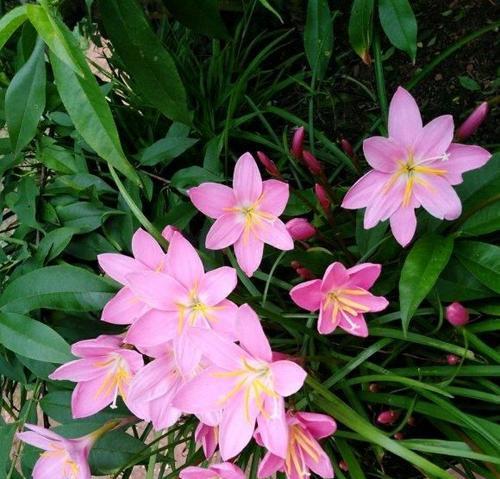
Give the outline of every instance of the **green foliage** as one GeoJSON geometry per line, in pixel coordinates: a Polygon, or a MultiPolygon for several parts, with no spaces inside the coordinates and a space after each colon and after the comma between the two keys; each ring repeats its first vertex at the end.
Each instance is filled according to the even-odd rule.
{"type": "Polygon", "coordinates": [[[349,20],[349,40],[352,47],[355,51],[365,63],[369,64],[371,60],[369,52],[372,40],[374,0],[354,0],[349,20]]]}

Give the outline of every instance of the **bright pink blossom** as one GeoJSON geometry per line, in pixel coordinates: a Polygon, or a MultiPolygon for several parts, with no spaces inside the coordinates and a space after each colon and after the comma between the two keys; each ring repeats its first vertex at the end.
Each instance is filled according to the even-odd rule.
{"type": "Polygon", "coordinates": [[[252,437],[257,421],[263,442],[270,451],[281,457],[285,457],[288,443],[288,431],[285,418],[284,398],[297,392],[302,386],[307,373],[294,362],[283,360],[273,361],[271,348],[254,311],[247,304],[240,307],[238,321],[240,346],[210,331],[198,329],[198,347],[202,350],[205,357],[213,364],[181,388],[173,402],[174,406],[188,413],[205,413],[222,409],[222,417],[219,428],[219,440],[221,457],[226,460],[238,454],[248,443],[252,437]]]}
{"type": "Polygon", "coordinates": [[[463,326],[467,324],[469,320],[469,313],[467,309],[458,302],[453,302],[446,308],[446,312],[445,316],[448,322],[454,326],[463,326]]]}
{"type": "Polygon", "coordinates": [[[463,141],[472,136],[484,121],[486,119],[489,109],[488,102],[483,102],[478,106],[474,110],[457,130],[456,133],[456,137],[458,141],[463,141]]]}
{"type": "Polygon", "coordinates": [[[227,463],[215,464],[211,465],[207,468],[190,466],[182,470],[179,475],[180,479],[245,479],[245,476],[242,470],[234,464],[226,462],[227,463]]]}
{"type": "Polygon", "coordinates": [[[122,338],[118,336],[111,336],[101,335],[95,339],[85,340],[73,344],[71,350],[74,355],[81,358],[64,364],[54,371],[49,377],[54,380],[68,380],[78,383],[72,394],[72,413],[74,418],[80,418],[90,416],[105,408],[110,404],[112,408],[116,407],[117,396],[121,396],[126,402],[129,385],[135,373],[143,366],[143,357],[138,352],[122,348],[122,338]]]}
{"type": "Polygon", "coordinates": [[[218,426],[211,426],[204,423],[200,421],[195,431],[195,439],[196,443],[201,444],[204,452],[205,457],[208,459],[212,457],[216,450],[218,445],[218,426]]]}
{"type": "Polygon", "coordinates": [[[413,97],[404,89],[399,87],[391,101],[388,120],[389,137],[372,137],[365,140],[363,146],[365,156],[372,169],[352,186],[343,200],[342,207],[349,209],[366,208],[364,219],[365,230],[374,227],[378,222],[390,219],[390,225],[395,238],[402,246],[406,246],[413,238],[416,228],[415,209],[421,206],[436,218],[451,220],[458,218],[461,213],[461,201],[452,186],[461,183],[463,173],[483,166],[491,157],[490,153],[481,147],[452,143],[454,126],[452,117],[448,115],[440,116],[423,126],[419,109],[413,97]]]}
{"type": "Polygon", "coordinates": [[[188,193],[192,202],[202,213],[216,220],[209,231],[206,240],[206,247],[215,250],[222,249],[234,244],[234,250],[239,265],[248,276],[252,276],[262,261],[264,242],[282,250],[293,250],[293,241],[279,217],[285,209],[289,195],[288,184],[274,179],[263,181],[255,161],[250,153],[244,153],[236,163],[233,179],[233,188],[216,183],[204,183],[197,187],[190,189],[188,193]]]}
{"type": "Polygon", "coordinates": [[[176,233],[181,233],[179,229],[171,225],[166,225],[162,231],[162,236],[169,242],[170,242],[175,232],[176,233]]]}
{"type": "Polygon", "coordinates": [[[146,304],[133,294],[128,285],[127,276],[133,273],[138,273],[148,271],[163,271],[165,267],[165,254],[160,246],[152,236],[142,229],[138,229],[132,237],[132,246],[133,258],[125,255],[114,253],[106,253],[98,255],[98,261],[100,266],[105,272],[109,276],[124,286],[104,307],[101,320],[116,324],[130,324],[149,310],[146,304]]]}
{"type": "MultiPolygon", "coordinates": [[[[284,472],[288,479],[306,479],[310,477],[311,471],[325,479],[335,477],[330,459],[318,442],[319,439],[332,435],[336,430],[336,423],[331,417],[321,414],[305,412],[287,412],[287,425],[289,430],[288,439],[287,453],[285,458],[277,456],[271,452],[267,452],[259,465],[258,478],[263,479],[271,476],[279,471],[284,472]]],[[[262,444],[259,428],[256,432],[257,443],[262,444]]]]}
{"type": "Polygon", "coordinates": [[[301,307],[312,312],[319,310],[318,331],[322,334],[328,334],[334,331],[338,326],[353,335],[364,337],[368,336],[368,331],[364,316],[368,312],[377,312],[387,308],[388,302],[384,297],[374,296],[369,291],[380,274],[382,265],[369,263],[359,264],[347,270],[340,262],[335,262],[328,267],[322,279],[316,279],[302,283],[291,289],[290,294],[294,302],[301,307]]]}
{"type": "Polygon", "coordinates": [[[127,277],[131,290],[152,309],[136,321],[129,330],[126,337],[126,341],[139,347],[155,346],[172,340],[176,360],[183,373],[188,374],[200,363],[201,352],[193,347],[190,338],[190,331],[193,327],[213,329],[223,334],[234,335],[237,306],[226,298],[237,285],[236,269],[228,267],[221,267],[205,273],[202,262],[193,246],[179,233],[174,233],[171,239],[166,260],[165,273],[147,272],[132,274],[127,277]]]}
{"type": "Polygon", "coordinates": [[[285,225],[292,238],[295,240],[299,240],[303,241],[309,239],[316,234],[316,228],[305,218],[295,218],[288,221],[285,225]]]}

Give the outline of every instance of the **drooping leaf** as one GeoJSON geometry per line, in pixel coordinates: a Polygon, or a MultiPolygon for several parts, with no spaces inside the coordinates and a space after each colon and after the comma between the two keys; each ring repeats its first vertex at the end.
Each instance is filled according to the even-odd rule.
{"type": "Polygon", "coordinates": [[[21,5],[11,10],[0,18],[0,49],[4,46],[11,36],[25,21],[27,17],[26,11],[27,7],[26,5],[21,5]]]}
{"type": "Polygon", "coordinates": [[[40,225],[36,219],[36,200],[39,194],[39,189],[36,184],[35,179],[31,176],[26,176],[18,183],[17,191],[8,193],[6,196],[6,204],[18,217],[21,223],[32,228],[39,228],[40,225]]]}
{"type": "Polygon", "coordinates": [[[272,13],[283,23],[283,20],[281,16],[278,12],[271,4],[268,0],[259,0],[259,1],[263,7],[270,11],[272,13]]]}
{"type": "Polygon", "coordinates": [[[371,61],[369,50],[372,42],[373,18],[374,0],[354,0],[351,11],[348,28],[350,44],[356,53],[358,54],[365,64],[369,65],[371,61]]]}
{"type": "Polygon", "coordinates": [[[379,16],[382,28],[392,44],[397,48],[404,51],[415,61],[417,50],[417,23],[414,13],[408,0],[379,0],[379,16]]]}
{"type": "Polygon", "coordinates": [[[406,258],[401,273],[399,285],[400,308],[404,332],[407,331],[410,321],[420,304],[432,289],[449,260],[453,250],[453,238],[449,237],[443,237],[433,234],[428,234],[417,241],[406,258]]]}
{"type": "Polygon", "coordinates": [[[10,350],[23,356],[45,362],[56,363],[62,363],[73,359],[68,343],[56,332],[48,326],[40,322],[23,315],[1,311],[0,314],[0,344],[10,350]]]}

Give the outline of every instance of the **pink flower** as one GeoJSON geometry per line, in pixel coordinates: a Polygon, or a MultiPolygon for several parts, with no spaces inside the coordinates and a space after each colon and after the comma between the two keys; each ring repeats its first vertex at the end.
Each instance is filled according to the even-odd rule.
{"type": "Polygon", "coordinates": [[[130,328],[126,337],[126,341],[139,347],[147,347],[173,341],[174,353],[177,362],[183,374],[190,374],[199,363],[201,358],[201,351],[194,349],[190,339],[190,332],[193,327],[213,329],[219,332],[230,336],[234,334],[237,306],[226,298],[237,285],[236,269],[228,267],[221,267],[205,273],[202,262],[193,246],[179,233],[173,233],[166,259],[165,273],[147,272],[132,274],[127,277],[131,290],[147,304],[151,311],[139,318],[130,328]]]}
{"type": "Polygon", "coordinates": [[[295,218],[290,220],[285,224],[286,228],[294,240],[301,240],[303,241],[309,239],[316,234],[316,229],[307,219],[303,218],[295,218]]]}
{"type": "Polygon", "coordinates": [[[160,246],[152,236],[142,229],[138,229],[132,237],[132,246],[133,258],[118,253],[106,253],[98,255],[99,264],[106,274],[124,286],[104,307],[101,320],[116,324],[131,324],[150,309],[129,289],[127,278],[129,274],[147,271],[163,271],[165,266],[165,254],[160,246]]]}
{"type": "Polygon", "coordinates": [[[293,250],[293,241],[283,223],[278,217],[283,213],[289,197],[288,184],[277,180],[267,180],[263,182],[255,160],[249,153],[244,153],[236,163],[233,180],[233,188],[215,183],[204,183],[188,191],[191,201],[204,214],[216,220],[208,233],[206,240],[206,247],[215,250],[222,249],[234,244],[234,250],[239,265],[248,276],[252,276],[262,261],[264,242],[282,250],[293,250]]]}
{"type": "Polygon", "coordinates": [[[281,175],[275,163],[264,153],[260,151],[257,151],[257,156],[261,163],[269,174],[274,177],[278,177],[277,178],[281,177],[281,175]]]}
{"type": "Polygon", "coordinates": [[[166,225],[162,231],[162,236],[169,242],[170,242],[175,232],[180,233],[180,231],[179,229],[175,227],[170,225],[166,225]]]}
{"type": "Polygon", "coordinates": [[[440,116],[424,126],[416,102],[407,91],[399,87],[392,99],[389,111],[389,138],[379,137],[372,137],[365,140],[363,146],[365,156],[372,169],[353,185],[343,200],[342,207],[349,209],[366,208],[364,219],[365,230],[374,227],[378,222],[390,219],[390,225],[395,238],[402,246],[406,246],[413,238],[416,228],[415,209],[421,206],[436,218],[451,220],[458,218],[461,213],[461,201],[452,186],[461,183],[463,173],[483,166],[491,157],[490,153],[481,147],[452,143],[454,126],[452,117],[448,115],[440,116]]]}
{"type": "Polygon", "coordinates": [[[218,445],[218,426],[211,426],[204,423],[200,422],[197,427],[195,431],[195,439],[196,443],[201,444],[204,452],[205,457],[208,459],[212,457],[216,450],[218,445]]]}
{"type": "MultiPolygon", "coordinates": [[[[279,471],[284,472],[288,479],[304,479],[310,477],[310,471],[325,479],[335,477],[330,459],[320,445],[317,440],[331,435],[337,430],[336,422],[330,417],[322,414],[303,412],[293,413],[289,411],[286,416],[289,435],[286,458],[277,456],[271,452],[267,452],[259,465],[258,478],[263,479],[271,476],[279,471]]],[[[256,429],[256,441],[261,444],[260,430],[256,429]]]]}
{"type": "Polygon", "coordinates": [[[222,409],[222,416],[219,428],[219,444],[221,457],[226,460],[238,454],[248,443],[252,437],[257,421],[263,442],[270,451],[281,457],[285,457],[288,443],[288,430],[286,424],[283,398],[292,395],[302,387],[306,373],[301,367],[291,361],[283,360],[273,361],[271,348],[254,311],[247,304],[240,307],[238,321],[240,346],[210,331],[199,329],[197,345],[203,352],[204,356],[213,364],[180,389],[173,402],[174,406],[188,413],[206,413],[222,409]]]}
{"type": "Polygon", "coordinates": [[[134,375],[143,365],[142,355],[129,349],[122,349],[122,338],[118,336],[110,336],[102,335],[94,339],[80,341],[72,345],[72,353],[81,358],[62,365],[48,377],[54,380],[68,380],[78,383],[72,394],[72,413],[74,418],[80,418],[90,416],[110,405],[115,409],[118,394],[126,401],[129,385],[134,375]]]}
{"type": "Polygon", "coordinates": [[[292,141],[292,145],[291,152],[293,156],[297,159],[301,159],[303,152],[303,145],[305,133],[304,127],[300,127],[295,130],[292,141]]]}
{"type": "Polygon", "coordinates": [[[245,479],[245,475],[241,469],[235,465],[227,462],[223,463],[210,465],[208,468],[196,467],[188,467],[182,470],[179,475],[180,479],[245,479]]]}
{"type": "Polygon", "coordinates": [[[447,307],[445,316],[449,323],[455,326],[463,326],[467,324],[469,320],[469,313],[467,309],[458,302],[454,302],[447,307]]]}
{"type": "Polygon", "coordinates": [[[339,262],[335,262],[328,267],[322,279],[317,279],[300,284],[291,289],[290,294],[294,302],[302,308],[313,312],[319,309],[318,331],[322,334],[328,334],[334,331],[338,326],[353,335],[364,337],[368,336],[368,330],[364,317],[364,313],[381,311],[387,307],[388,301],[383,297],[373,296],[369,291],[380,274],[382,265],[366,263],[347,269],[339,262]]]}
{"type": "Polygon", "coordinates": [[[479,106],[475,108],[473,112],[469,115],[462,125],[457,129],[456,133],[456,137],[458,141],[463,141],[472,136],[484,121],[486,118],[489,110],[489,106],[487,102],[482,102],[479,106]]]}

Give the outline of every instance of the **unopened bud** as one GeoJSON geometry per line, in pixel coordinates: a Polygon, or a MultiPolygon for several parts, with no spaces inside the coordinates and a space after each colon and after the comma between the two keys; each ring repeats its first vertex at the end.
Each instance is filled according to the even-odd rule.
{"type": "Polygon", "coordinates": [[[290,266],[294,269],[296,270],[301,267],[301,266],[300,262],[299,262],[295,260],[293,260],[292,262],[291,260],[290,266]]]}
{"type": "Polygon", "coordinates": [[[339,463],[339,467],[342,471],[347,472],[349,469],[348,464],[343,460],[342,459],[339,463]]]}
{"type": "Polygon", "coordinates": [[[448,364],[449,365],[453,366],[459,363],[460,362],[460,358],[458,356],[451,354],[450,354],[446,356],[446,360],[448,364]]]}
{"type": "Polygon", "coordinates": [[[404,439],[404,434],[401,432],[396,432],[393,436],[394,439],[396,440],[400,440],[404,439]]]}
{"type": "Polygon", "coordinates": [[[483,102],[475,109],[456,131],[456,140],[462,141],[472,136],[484,121],[486,118],[489,110],[489,106],[487,102],[483,102]]]}
{"type": "Polygon", "coordinates": [[[415,427],[417,424],[416,418],[414,416],[410,416],[407,421],[407,424],[410,426],[415,427]]]}
{"type": "Polygon", "coordinates": [[[329,209],[330,205],[330,200],[328,196],[324,187],[317,183],[316,183],[314,188],[315,192],[315,194],[320,204],[325,211],[326,213],[329,209]]]}
{"type": "Polygon", "coordinates": [[[304,127],[300,127],[295,130],[292,141],[291,154],[297,159],[301,159],[303,152],[303,147],[305,132],[304,127]]]}
{"type": "Polygon", "coordinates": [[[370,383],[368,387],[369,391],[373,393],[376,393],[380,391],[380,387],[379,384],[375,383],[370,383]]]}
{"type": "Polygon", "coordinates": [[[286,223],[285,225],[291,237],[295,240],[299,240],[304,241],[310,238],[315,235],[316,231],[314,227],[307,219],[303,218],[294,218],[286,223]]]}
{"type": "Polygon", "coordinates": [[[377,418],[377,422],[380,424],[387,425],[391,425],[395,422],[396,422],[400,415],[400,413],[396,411],[392,410],[387,410],[380,413],[377,418]]]}
{"type": "Polygon", "coordinates": [[[303,153],[302,157],[305,164],[313,175],[321,175],[323,170],[321,163],[320,163],[312,153],[306,150],[303,153]]]}
{"type": "Polygon", "coordinates": [[[468,323],[469,319],[469,315],[468,310],[459,303],[455,302],[451,304],[446,308],[446,318],[451,325],[456,326],[463,326],[468,323]]]}
{"type": "Polygon", "coordinates": [[[347,139],[343,138],[340,143],[341,145],[342,150],[351,158],[355,157],[354,156],[354,152],[353,148],[351,144],[347,139]]]}
{"type": "Polygon", "coordinates": [[[314,276],[312,272],[309,269],[301,267],[296,269],[296,273],[303,279],[306,280],[310,280],[314,278],[314,276]]]}
{"type": "Polygon", "coordinates": [[[281,175],[275,163],[264,153],[260,151],[257,151],[257,156],[261,163],[269,174],[274,177],[280,177],[281,175]]]}

